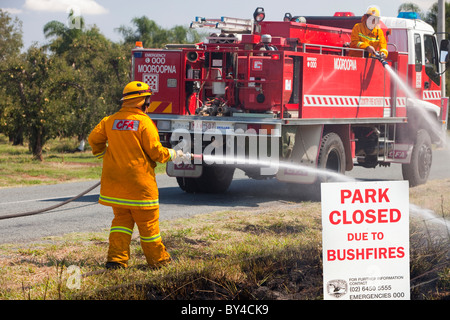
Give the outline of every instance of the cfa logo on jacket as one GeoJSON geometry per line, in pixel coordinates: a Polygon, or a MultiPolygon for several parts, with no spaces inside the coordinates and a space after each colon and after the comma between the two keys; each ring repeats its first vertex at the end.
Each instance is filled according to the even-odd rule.
{"type": "Polygon", "coordinates": [[[125,131],[123,130],[133,131],[137,131],[139,127],[139,121],[137,120],[115,120],[113,126],[112,130],[118,130],[125,131]]]}

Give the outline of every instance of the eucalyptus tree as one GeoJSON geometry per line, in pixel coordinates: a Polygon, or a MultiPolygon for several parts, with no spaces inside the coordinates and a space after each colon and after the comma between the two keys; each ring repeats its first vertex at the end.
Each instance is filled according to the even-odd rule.
{"type": "Polygon", "coordinates": [[[73,74],[62,59],[56,56],[49,56],[42,47],[32,46],[15,60],[10,60],[8,66],[2,69],[2,86],[7,91],[9,102],[15,108],[11,109],[19,116],[24,136],[28,139],[30,150],[36,160],[43,160],[43,147],[48,140],[57,136],[62,128],[67,111],[63,102],[72,93],[67,89],[73,87],[73,74]]]}
{"type": "Polygon", "coordinates": [[[9,13],[0,9],[0,132],[6,134],[14,145],[21,145],[24,141],[23,137],[22,116],[15,107],[9,94],[9,92],[4,84],[9,81],[9,74],[6,70],[11,61],[17,60],[21,49],[23,47],[22,34],[22,22],[17,18],[13,19],[9,13]]]}
{"type": "Polygon", "coordinates": [[[70,109],[66,135],[76,135],[81,143],[85,140],[95,125],[105,116],[113,112],[117,111],[123,88],[129,80],[131,63],[130,52],[123,47],[108,40],[95,27],[88,30],[78,38],[73,41],[68,51],[66,51],[62,56],[75,73],[75,77],[78,87],[75,93],[70,100],[66,101],[70,109]]]}
{"type": "Polygon", "coordinates": [[[95,124],[113,108],[117,108],[118,96],[129,77],[130,62],[129,51],[124,52],[124,47],[112,42],[105,37],[96,26],[86,27],[83,17],[75,17],[72,11],[68,17],[68,25],[58,21],[51,21],[44,26],[44,35],[51,40],[47,47],[56,55],[64,60],[74,74],[75,90],[71,96],[67,96],[64,102],[69,111],[68,117],[65,122],[61,132],[65,136],[77,136],[80,143],[79,150],[84,150],[84,142],[95,124]]]}

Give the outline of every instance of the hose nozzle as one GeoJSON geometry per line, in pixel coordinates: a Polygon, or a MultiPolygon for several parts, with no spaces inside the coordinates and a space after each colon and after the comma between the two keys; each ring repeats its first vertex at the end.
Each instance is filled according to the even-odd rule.
{"type": "Polygon", "coordinates": [[[191,161],[195,163],[196,162],[202,162],[203,160],[203,155],[201,154],[191,154],[191,161]]]}
{"type": "Polygon", "coordinates": [[[380,53],[376,52],[378,53],[374,54],[374,59],[378,60],[379,61],[380,61],[384,68],[387,64],[388,64],[380,53]]]}
{"type": "Polygon", "coordinates": [[[195,154],[188,152],[184,153],[180,152],[174,160],[173,159],[174,164],[179,165],[182,163],[187,164],[201,164],[203,160],[203,155],[201,154],[195,154]]]}

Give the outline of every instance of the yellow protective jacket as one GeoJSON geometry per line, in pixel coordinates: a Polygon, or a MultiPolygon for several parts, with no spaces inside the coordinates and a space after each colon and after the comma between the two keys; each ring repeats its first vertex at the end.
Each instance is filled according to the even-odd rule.
{"type": "MultiPolygon", "coordinates": [[[[385,54],[387,58],[388,54],[387,45],[383,30],[378,27],[371,30],[367,28],[366,23],[367,18],[364,16],[362,19],[361,23],[356,24],[353,28],[351,36],[351,40],[350,47],[353,48],[364,49],[369,46],[373,46],[375,50],[385,54]]],[[[363,55],[362,51],[353,50],[349,50],[349,56],[358,57],[362,57],[363,55]]]]}
{"type": "Polygon", "coordinates": [[[159,195],[154,170],[157,162],[163,163],[175,159],[177,153],[172,149],[165,148],[161,145],[158,132],[153,122],[146,114],[136,107],[136,103],[130,105],[127,100],[118,112],[103,119],[93,130],[89,136],[88,140],[94,155],[99,158],[103,158],[103,164],[99,202],[101,204],[115,207],[143,209],[150,209],[159,207],[159,195]]]}

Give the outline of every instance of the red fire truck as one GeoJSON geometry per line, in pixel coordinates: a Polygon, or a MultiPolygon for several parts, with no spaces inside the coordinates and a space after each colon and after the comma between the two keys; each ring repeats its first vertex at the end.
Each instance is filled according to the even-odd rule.
{"type": "Polygon", "coordinates": [[[167,164],[167,174],[176,178],[180,187],[187,192],[224,192],[230,186],[235,168],[240,168],[251,178],[274,178],[285,182],[313,184],[329,179],[306,169],[311,168],[327,169],[343,174],[356,166],[372,168],[401,162],[403,176],[413,186],[427,182],[432,160],[432,144],[443,143],[441,134],[446,128],[448,99],[441,96],[442,71],[446,65],[449,42],[445,40],[438,46],[433,28],[416,17],[404,18],[381,18],[381,24],[388,42],[387,66],[397,74],[400,81],[408,84],[414,97],[410,95],[377,59],[362,57],[348,57],[349,48],[351,29],[362,19],[351,13],[337,13],[333,16],[311,17],[292,16],[289,12],[279,21],[264,21],[264,8],[257,8],[252,19],[239,19],[224,17],[217,19],[196,18],[191,27],[215,28],[204,43],[182,45],[172,44],[163,49],[151,49],[136,47],[132,52],[132,79],[149,83],[154,93],[148,113],[157,126],[162,143],[169,147],[182,144],[185,152],[223,154],[234,161],[207,163],[206,161],[190,164],[167,164]],[[263,172],[259,167],[237,159],[256,155],[260,158],[275,156],[278,161],[293,166],[279,166],[276,170],[263,172]],[[270,148],[267,155],[252,151],[270,148]]]}

